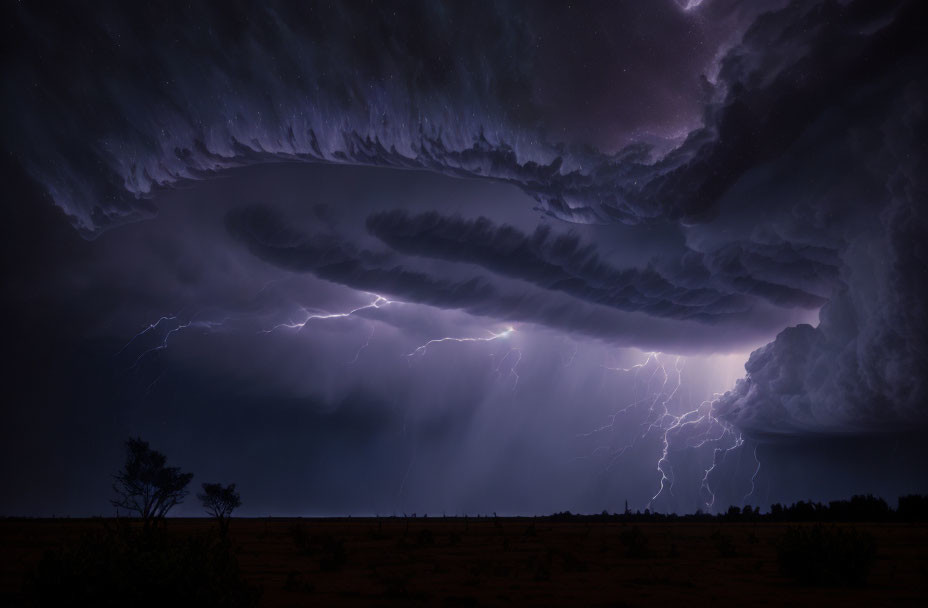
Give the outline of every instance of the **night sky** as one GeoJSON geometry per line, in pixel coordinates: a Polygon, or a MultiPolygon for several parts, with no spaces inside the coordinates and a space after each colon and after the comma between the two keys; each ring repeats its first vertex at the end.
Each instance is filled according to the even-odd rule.
{"type": "MultiPolygon", "coordinates": [[[[5,3],[2,22],[3,322],[0,515],[111,515],[111,475],[121,466],[125,438],[139,435],[201,481],[236,482],[244,500],[240,515],[529,514],[634,509],[679,513],[872,493],[887,498],[928,491],[928,306],[928,35],[928,5],[918,0],[824,1],[657,0],[593,2],[216,2],[190,3],[5,3]]],[[[190,499],[172,514],[200,514],[190,499]]]]}

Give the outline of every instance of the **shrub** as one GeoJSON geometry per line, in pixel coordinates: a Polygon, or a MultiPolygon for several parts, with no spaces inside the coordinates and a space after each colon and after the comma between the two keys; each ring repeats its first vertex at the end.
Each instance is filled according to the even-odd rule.
{"type": "Polygon", "coordinates": [[[228,531],[232,512],[242,505],[241,499],[234,483],[224,487],[218,483],[202,483],[203,492],[197,495],[208,514],[216,519],[219,525],[220,533],[225,537],[228,531]]]}
{"type": "Polygon", "coordinates": [[[781,573],[802,584],[815,585],[857,586],[865,584],[876,550],[875,541],[871,535],[851,528],[826,527],[822,525],[808,527],[790,527],[776,545],[781,573]]]}

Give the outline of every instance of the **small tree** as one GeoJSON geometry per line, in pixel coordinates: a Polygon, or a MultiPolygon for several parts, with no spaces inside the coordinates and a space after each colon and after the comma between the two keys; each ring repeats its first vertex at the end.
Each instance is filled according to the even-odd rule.
{"type": "Polygon", "coordinates": [[[207,513],[217,519],[222,536],[226,535],[233,510],[241,506],[240,495],[236,492],[234,483],[224,487],[219,483],[202,483],[203,492],[198,497],[207,513]]]}
{"type": "Polygon", "coordinates": [[[116,481],[112,486],[118,497],[110,501],[114,506],[137,513],[147,527],[153,521],[164,518],[168,511],[176,505],[181,503],[188,492],[186,488],[193,477],[193,473],[182,473],[178,467],[167,467],[165,455],[150,448],[148,443],[139,438],[130,438],[126,443],[127,455],[124,467],[114,477],[116,481]]]}

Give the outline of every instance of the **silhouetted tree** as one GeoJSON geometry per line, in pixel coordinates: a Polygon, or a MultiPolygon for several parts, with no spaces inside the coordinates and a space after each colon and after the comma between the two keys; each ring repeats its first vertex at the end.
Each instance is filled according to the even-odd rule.
{"type": "Polygon", "coordinates": [[[784,515],[784,506],[779,503],[775,503],[771,505],[770,511],[770,515],[771,519],[778,520],[782,519],[784,515]]]}
{"type": "Polygon", "coordinates": [[[126,443],[127,456],[124,466],[114,477],[116,481],[112,486],[118,497],[110,501],[114,506],[137,513],[147,527],[153,521],[164,517],[171,508],[182,502],[187,493],[186,487],[193,477],[193,473],[182,473],[178,467],[166,467],[166,458],[164,454],[150,448],[149,443],[139,438],[129,438],[126,443]]]}
{"type": "Polygon", "coordinates": [[[226,536],[232,511],[241,506],[240,495],[236,492],[234,483],[224,487],[219,483],[202,483],[203,492],[198,497],[207,513],[217,519],[222,536],[226,536]]]}

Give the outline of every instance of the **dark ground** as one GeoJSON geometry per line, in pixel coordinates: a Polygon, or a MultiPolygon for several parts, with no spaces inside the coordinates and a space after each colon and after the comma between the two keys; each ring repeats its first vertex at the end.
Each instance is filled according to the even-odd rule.
{"type": "MultiPolygon", "coordinates": [[[[246,579],[263,589],[261,606],[339,605],[427,605],[452,606],[535,605],[586,606],[697,605],[856,605],[875,606],[928,605],[928,524],[828,524],[868,532],[876,541],[877,555],[865,584],[858,587],[804,587],[781,575],[775,546],[788,527],[813,524],[749,523],[651,523],[553,522],[538,518],[489,518],[347,519],[329,520],[272,518],[233,520],[230,536],[246,579]]],[[[45,552],[104,526],[104,519],[0,519],[0,606],[23,604],[23,580],[45,552]]],[[[186,535],[210,530],[216,525],[207,519],[171,519],[166,523],[169,534],[186,535]]]]}

